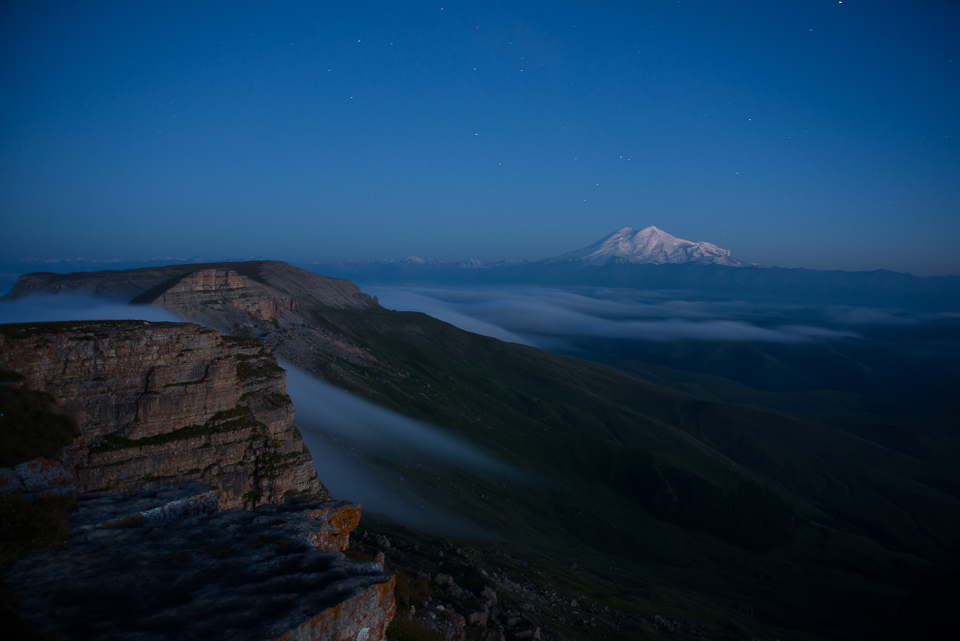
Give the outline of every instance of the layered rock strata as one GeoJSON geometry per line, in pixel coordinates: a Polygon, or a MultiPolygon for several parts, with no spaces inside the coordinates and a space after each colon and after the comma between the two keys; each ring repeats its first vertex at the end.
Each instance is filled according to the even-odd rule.
{"type": "Polygon", "coordinates": [[[282,295],[295,298],[303,305],[347,309],[380,309],[376,298],[363,293],[353,282],[343,279],[331,278],[303,270],[279,261],[249,261],[244,262],[186,264],[125,270],[113,270],[94,272],[73,272],[66,274],[39,272],[20,276],[10,291],[0,299],[4,301],[14,300],[36,294],[86,294],[141,304],[150,304],[166,291],[180,286],[181,291],[216,291],[216,278],[192,276],[200,272],[231,272],[257,283],[265,284],[282,295]],[[189,281],[179,285],[186,276],[189,281]]]}
{"type": "MultiPolygon", "coordinates": [[[[294,408],[285,390],[285,374],[266,344],[258,339],[220,336],[217,331],[185,323],[149,323],[138,321],[97,321],[0,326],[0,368],[22,374],[24,386],[53,395],[59,410],[75,418],[82,434],[69,450],[76,492],[82,493],[102,491],[130,491],[191,481],[219,487],[221,508],[254,505],[296,496],[329,496],[320,484],[310,456],[294,423],[294,408]]],[[[18,481],[27,489],[33,470],[49,468],[43,461],[23,465],[26,476],[18,481]]]]}
{"type": "Polygon", "coordinates": [[[329,278],[277,261],[250,261],[246,262],[175,265],[118,271],[80,272],[67,274],[37,273],[20,276],[9,293],[0,300],[11,301],[38,294],[88,294],[135,304],[161,307],[183,319],[197,322],[228,334],[265,338],[276,355],[319,377],[365,393],[377,393],[368,385],[367,376],[408,379],[409,373],[378,358],[346,332],[335,317],[342,313],[383,311],[377,299],[364,293],[350,280],[329,278]]]}
{"type": "Polygon", "coordinates": [[[150,301],[152,305],[176,311],[183,317],[197,320],[208,325],[222,326],[225,316],[230,324],[241,324],[252,319],[269,322],[278,322],[282,318],[286,323],[304,324],[298,314],[300,305],[297,299],[255,281],[230,269],[210,268],[200,270],[183,276],[179,281],[150,301]]]}
{"type": "MultiPolygon", "coordinates": [[[[192,272],[155,287],[132,299],[132,303],[161,307],[181,318],[198,322],[230,334],[263,337],[277,354],[300,368],[323,378],[362,388],[366,384],[348,371],[351,367],[360,367],[367,371],[402,377],[405,373],[390,367],[346,335],[329,329],[323,319],[330,311],[353,310],[374,311],[381,308],[376,298],[363,294],[352,282],[328,278],[281,263],[266,262],[254,264],[230,264],[222,266],[197,265],[192,272]]],[[[14,288],[9,297],[21,296],[27,285],[40,287],[24,281],[24,289],[14,288]]],[[[89,281],[81,279],[73,283],[78,286],[89,281]]]]}
{"type": "Polygon", "coordinates": [[[65,545],[19,559],[8,571],[7,589],[18,593],[17,608],[22,617],[40,633],[54,633],[67,641],[127,639],[276,639],[318,641],[350,639],[380,641],[395,611],[393,576],[384,573],[381,564],[349,561],[339,552],[324,551],[311,544],[311,536],[326,527],[326,516],[338,511],[338,505],[319,500],[297,500],[278,505],[263,505],[249,512],[237,509],[204,514],[210,494],[194,487],[133,496],[93,495],[82,499],[72,522],[74,533],[65,545]]]}

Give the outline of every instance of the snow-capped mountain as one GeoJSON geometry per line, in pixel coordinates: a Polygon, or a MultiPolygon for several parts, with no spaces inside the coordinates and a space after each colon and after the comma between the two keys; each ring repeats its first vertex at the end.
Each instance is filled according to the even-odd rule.
{"type": "Polygon", "coordinates": [[[577,262],[587,265],[603,265],[616,262],[628,263],[668,264],[690,263],[732,266],[744,266],[741,262],[732,256],[730,251],[707,242],[693,242],[675,237],[654,226],[649,226],[637,231],[629,227],[624,227],[588,247],[549,260],[548,262],[577,262]]]}

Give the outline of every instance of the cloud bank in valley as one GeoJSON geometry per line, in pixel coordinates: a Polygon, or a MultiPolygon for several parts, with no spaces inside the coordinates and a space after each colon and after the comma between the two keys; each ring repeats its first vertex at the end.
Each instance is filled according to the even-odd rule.
{"type": "MultiPolygon", "coordinates": [[[[831,322],[819,311],[793,306],[759,305],[742,302],[693,301],[670,297],[661,292],[655,293],[613,289],[587,290],[521,287],[458,288],[396,286],[378,286],[370,289],[385,307],[399,310],[423,312],[467,330],[506,340],[550,349],[561,348],[572,338],[583,337],[655,341],[751,341],[795,343],[820,339],[858,337],[856,330],[835,321],[843,318],[842,312],[834,310],[831,322]]],[[[877,312],[878,317],[896,323],[892,317],[877,312]]]]}

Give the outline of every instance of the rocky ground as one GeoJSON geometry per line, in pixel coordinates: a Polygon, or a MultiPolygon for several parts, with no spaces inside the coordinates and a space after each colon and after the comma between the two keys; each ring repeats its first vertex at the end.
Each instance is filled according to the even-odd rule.
{"type": "Polygon", "coordinates": [[[79,498],[69,523],[71,535],[63,544],[22,556],[6,568],[5,589],[10,591],[15,609],[35,631],[65,639],[138,639],[142,641],[170,639],[295,639],[321,641],[340,639],[381,639],[394,611],[392,576],[383,572],[381,564],[346,559],[338,550],[346,544],[346,530],[360,517],[357,504],[306,499],[244,511],[238,508],[217,512],[215,489],[186,484],[178,489],[149,490],[133,494],[97,494],[79,498]]]}
{"type": "MultiPolygon", "coordinates": [[[[550,572],[497,546],[453,541],[423,534],[407,528],[388,529],[362,524],[366,529],[355,530],[351,535],[348,555],[356,559],[381,561],[386,571],[397,575],[397,617],[387,634],[394,639],[437,639],[487,641],[517,641],[528,639],[551,641],[572,641],[578,639],[702,639],[738,641],[753,638],[726,631],[711,629],[695,621],[610,607],[601,600],[557,585],[550,572]]],[[[575,573],[580,571],[574,562],[568,569],[575,573]]]]}

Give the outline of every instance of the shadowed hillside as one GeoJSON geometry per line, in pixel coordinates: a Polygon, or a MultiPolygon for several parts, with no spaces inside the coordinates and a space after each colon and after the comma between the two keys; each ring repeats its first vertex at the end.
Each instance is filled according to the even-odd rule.
{"type": "Polygon", "coordinates": [[[805,416],[803,394],[791,396],[793,414],[726,402],[704,393],[704,378],[686,392],[652,383],[636,374],[466,332],[421,313],[386,311],[349,282],[326,279],[281,263],[261,262],[180,266],[164,270],[25,276],[5,299],[41,292],[83,291],[159,306],[227,333],[266,339],[277,354],[298,367],[389,408],[448,429],[528,473],[525,480],[508,483],[442,464],[380,459],[381,468],[419,481],[428,500],[459,514],[506,541],[561,563],[575,561],[591,576],[602,599],[630,593],[633,607],[664,606],[713,628],[783,638],[867,638],[890,626],[899,603],[913,590],[960,564],[960,473],[953,457],[940,448],[956,434],[957,414],[952,410],[931,418],[899,416],[885,435],[863,422],[825,408],[821,398],[810,396],[817,412],[805,416]],[[922,426],[905,445],[898,440],[894,425],[922,426]],[[917,454],[939,448],[941,456],[917,454]]]}

